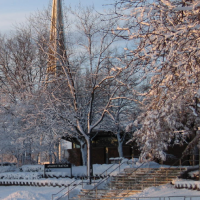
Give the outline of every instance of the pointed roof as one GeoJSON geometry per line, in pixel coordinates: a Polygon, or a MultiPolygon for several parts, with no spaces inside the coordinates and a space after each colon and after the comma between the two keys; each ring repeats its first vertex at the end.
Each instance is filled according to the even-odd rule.
{"type": "Polygon", "coordinates": [[[60,71],[63,64],[65,64],[69,65],[68,62],[66,53],[65,42],[64,26],[62,10],[62,4],[61,0],[53,0],[52,7],[51,25],[50,36],[50,41],[49,52],[48,63],[47,72],[50,73],[57,74],[59,70],[60,71]]]}

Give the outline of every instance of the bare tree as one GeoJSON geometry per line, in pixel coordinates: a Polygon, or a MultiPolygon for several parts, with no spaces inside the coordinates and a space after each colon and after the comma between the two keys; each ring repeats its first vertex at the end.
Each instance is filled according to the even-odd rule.
{"type": "MultiPolygon", "coordinates": [[[[30,140],[32,140],[34,133],[31,127],[28,131],[24,125],[26,124],[25,120],[27,116],[31,109],[35,109],[27,103],[31,103],[30,99],[38,92],[39,88],[43,83],[44,71],[44,62],[45,56],[39,49],[32,39],[31,30],[27,28],[25,29],[20,29],[8,37],[2,35],[0,41],[1,45],[0,50],[1,54],[0,59],[0,92],[1,96],[0,103],[0,110],[3,116],[5,114],[4,120],[0,123],[3,129],[2,136],[6,135],[4,142],[7,147],[5,148],[7,152],[11,152],[12,154],[16,156],[17,160],[22,159],[18,157],[25,153],[23,152],[29,151],[27,158],[31,163],[31,148],[28,144],[31,144],[30,140]]],[[[35,134],[35,141],[37,137],[35,134]]]]}
{"type": "MultiPolygon", "coordinates": [[[[103,17],[97,13],[96,14],[92,8],[82,8],[77,11],[72,11],[73,19],[75,19],[71,28],[67,35],[69,38],[72,33],[71,41],[67,42],[68,48],[68,53],[69,67],[66,63],[65,57],[60,56],[57,58],[62,68],[62,73],[58,76],[48,79],[51,86],[46,91],[46,101],[49,104],[43,110],[43,112],[50,109],[52,113],[54,113],[56,120],[62,120],[65,124],[63,127],[63,133],[71,137],[75,137],[81,144],[83,152],[88,152],[83,154],[83,161],[88,167],[87,173],[90,174],[90,150],[91,134],[93,130],[101,124],[107,114],[112,103],[115,99],[122,98],[126,98],[119,92],[122,87],[128,87],[123,81],[128,79],[127,65],[120,64],[117,58],[117,37],[110,34],[110,27],[114,26],[117,22],[109,20],[105,22],[103,17]]],[[[44,52],[47,54],[50,52],[44,52]]]]}

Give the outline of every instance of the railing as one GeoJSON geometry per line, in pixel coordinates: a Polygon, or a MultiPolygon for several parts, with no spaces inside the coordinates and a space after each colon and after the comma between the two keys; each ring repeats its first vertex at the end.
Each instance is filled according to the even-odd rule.
{"type": "MultiPolygon", "coordinates": [[[[87,193],[86,194],[86,195],[89,194],[90,191],[95,191],[96,195],[96,199],[97,197],[97,193],[98,187],[104,183],[104,185],[106,181],[109,181],[107,180],[111,178],[110,174],[119,168],[119,173],[120,171],[120,166],[125,163],[129,164],[126,162],[128,161],[126,161],[122,163],[116,168],[112,171],[110,173],[108,177],[104,179],[100,182],[91,190],[87,193]]],[[[140,166],[135,169],[132,173],[136,171],[144,165],[144,164],[143,162],[140,166]]],[[[122,191],[118,192],[121,193],[121,192],[122,191]]],[[[128,162],[130,162],[129,160],[128,162]]]]}
{"type": "MultiPolygon", "coordinates": [[[[97,183],[97,185],[87,193],[85,195],[89,194],[91,190],[92,191],[95,191],[96,195],[96,199],[97,197],[97,190],[98,190],[100,185],[101,185],[110,179],[111,177],[109,174],[108,177],[102,180],[101,182],[97,183]]],[[[144,175],[143,176],[139,182],[138,181],[137,179],[137,183],[135,178],[135,184],[140,182],[140,183],[144,181],[148,177],[151,170],[155,171],[155,169],[154,168],[150,168],[150,164],[148,167],[147,173],[144,175]]],[[[133,171],[132,170],[132,174],[142,167],[145,163],[143,163],[133,171]]],[[[112,171],[111,170],[110,174],[118,168],[119,168],[119,172],[120,170],[120,166],[125,163],[128,161],[126,161],[122,163],[116,168],[112,171]]],[[[124,189],[120,189],[122,190],[115,190],[117,191],[116,196],[120,194],[120,193],[124,191],[124,189]]],[[[143,184],[141,187],[142,191],[144,188],[143,184]]],[[[155,177],[154,178],[155,180],[155,177]]]]}
{"type": "MultiPolygon", "coordinates": [[[[109,168],[104,171],[99,175],[94,176],[97,177],[103,178],[103,174],[106,173],[105,177],[106,176],[108,176],[108,170],[110,169],[115,165],[117,164],[115,162],[114,164],[109,167],[109,168]]],[[[119,164],[120,166],[120,163],[119,164]]]]}
{"type": "MultiPolygon", "coordinates": [[[[174,167],[176,167],[176,163],[177,164],[179,164],[177,167],[179,167],[181,173],[182,169],[183,168],[184,168],[183,164],[187,162],[192,162],[194,163],[199,160],[190,159],[192,160],[184,160],[182,163],[181,160],[186,156],[196,156],[194,154],[190,155],[191,154],[188,154],[182,157],[176,161],[169,167],[165,169],[166,175],[167,176],[168,176],[174,172],[172,170],[170,174],[170,171],[168,171],[174,167]]],[[[156,175],[153,177],[154,179],[155,180],[156,175]]]]}
{"type": "MultiPolygon", "coordinates": [[[[62,195],[56,198],[58,199],[55,200],[59,200],[62,199],[62,198],[67,196],[69,200],[69,198],[70,192],[74,190],[76,187],[81,185],[83,190],[83,186],[84,184],[88,184],[90,183],[90,179],[89,181],[88,177],[85,178],[87,178],[85,182],[83,178],[81,179],[76,180],[69,184],[64,188],[55,194],[52,194],[52,200],[54,200],[54,196],[58,196],[56,195],[63,193],[61,192],[65,191],[62,195]],[[64,190],[68,190],[66,191],[64,190]]],[[[99,183],[94,181],[97,179],[95,179],[96,177],[91,177],[94,178],[93,181],[93,183],[99,183]]]]}
{"type": "MultiPolygon", "coordinates": [[[[182,159],[185,157],[183,157],[181,158],[173,163],[174,164],[169,167],[165,169],[166,175],[166,177],[173,173],[173,171],[170,172],[169,169],[170,169],[176,165],[178,163],[180,164],[182,159]]],[[[152,169],[152,171],[156,170],[149,167],[151,166],[146,167],[149,168],[145,176],[144,174],[143,176],[139,182],[138,181],[138,179],[136,183],[136,178],[135,180],[135,184],[138,183],[140,183],[144,182],[144,180],[146,180],[149,175],[149,174],[152,169]]],[[[89,192],[93,190],[94,191],[95,189],[96,197],[97,199],[97,191],[98,187],[109,179],[110,179],[110,176],[109,176],[103,180],[99,183],[91,190],[87,193],[85,195],[89,194],[89,192]]],[[[153,182],[155,186],[156,184],[156,174],[152,177],[150,177],[154,180],[153,182]]],[[[119,195],[120,193],[124,191],[124,189],[120,189],[122,190],[117,190],[117,192],[115,196],[119,195]]],[[[198,160],[191,159],[193,160],[186,160],[181,164],[184,164],[186,162],[190,162],[190,161],[194,162],[198,160]]],[[[136,172],[139,168],[141,168],[144,163],[141,165],[132,172],[132,173],[136,172]]],[[[144,188],[145,182],[142,186],[141,184],[141,189],[143,190],[144,188]]],[[[180,167],[180,171],[181,171],[183,166],[178,166],[180,167]]],[[[187,156],[189,156],[188,154],[187,156]]],[[[123,164],[122,162],[121,164],[123,164]]],[[[110,199],[112,199],[111,197],[110,199]]]]}
{"type": "MultiPolygon", "coordinates": [[[[120,172],[120,168],[123,164],[127,163],[128,165],[130,161],[127,161],[120,163],[118,166],[109,173],[108,174],[108,170],[112,168],[112,167],[117,164],[115,163],[112,165],[102,173],[99,175],[92,177],[93,179],[94,177],[94,184],[96,178],[103,178],[103,180],[98,181],[100,182],[95,182],[97,183],[94,187],[93,189],[89,190],[89,192],[84,195],[90,194],[88,193],[91,191],[95,191],[96,195],[97,193],[97,191],[102,184],[104,184],[109,181],[109,180],[112,176],[110,175],[115,171],[119,169],[119,173],[120,172]],[[106,174],[106,175],[103,174],[107,173],[106,174]]],[[[61,196],[57,199],[55,200],[58,200],[67,195],[69,200],[69,195],[71,191],[75,189],[78,185],[82,185],[82,189],[84,183],[88,184],[88,180],[87,182],[81,181],[77,184],[74,183],[78,180],[76,180],[73,182],[56,194],[53,194],[52,196],[52,200],[53,200],[53,196],[57,195],[63,191],[67,188],[68,189],[66,193],[61,196]],[[73,185],[73,186],[70,190],[69,187],[73,185]]],[[[183,157],[181,158],[175,162],[169,167],[165,169],[166,171],[166,175],[170,175],[167,170],[171,169],[173,167],[178,163],[180,164],[180,163],[183,164],[186,162],[190,162],[190,161],[194,162],[198,160],[191,159],[193,160],[186,160],[182,163],[181,162],[181,160],[185,157],[183,157]]],[[[145,174],[140,182],[144,181],[144,178],[146,178],[147,175],[148,177],[148,173],[149,171],[153,169],[149,167],[148,171],[145,177],[145,174]]],[[[132,173],[136,172],[138,169],[142,167],[145,163],[142,163],[140,166],[135,169],[132,173]]],[[[109,197],[109,199],[121,199],[117,197],[114,198],[110,197],[109,197]]],[[[124,191],[122,190],[118,190],[118,194],[119,194],[124,191]]],[[[155,183],[155,179],[156,175],[153,176],[154,180],[154,185],[155,183]]],[[[169,197],[158,197],[161,198],[169,198],[169,197]]],[[[180,166],[180,170],[181,172],[181,168],[180,166]]],[[[91,198],[89,199],[93,199],[93,198],[89,197],[91,198]]],[[[144,199],[147,197],[143,197],[144,199]]],[[[123,197],[124,199],[126,198],[124,197],[123,197]]],[[[136,199],[139,200],[141,199],[136,199]]],[[[143,189],[142,187],[141,189],[143,189]]],[[[105,197],[104,199],[106,199],[105,197]]],[[[161,200],[160,198],[159,200],[161,200]]],[[[168,199],[170,200],[172,199],[168,199]]],[[[130,200],[130,197],[129,198],[130,200]]]]}
{"type": "MultiPolygon", "coordinates": [[[[188,196],[161,196],[153,197],[155,196],[149,197],[108,197],[110,198],[106,197],[103,197],[104,200],[199,200],[200,198],[200,196],[194,195],[196,196],[192,196],[186,195],[188,196]]],[[[89,197],[91,198],[82,198],[82,200],[96,200],[101,198],[95,198],[89,197]]]]}
{"type": "MultiPolygon", "coordinates": [[[[191,159],[193,160],[185,160],[182,162],[180,162],[179,167],[181,166],[184,167],[183,163],[184,164],[186,162],[196,162],[200,160],[195,160],[191,159]]],[[[190,166],[191,166],[191,165],[190,164],[190,166]]],[[[193,164],[193,166],[194,166],[194,165],[193,164]]]]}
{"type": "MultiPolygon", "coordinates": [[[[180,173],[184,167],[185,166],[180,165],[176,167],[177,162],[178,163],[180,164],[182,159],[184,158],[184,157],[174,162],[174,164],[169,167],[164,169],[165,174],[165,178],[166,178],[174,173],[174,172],[175,171],[171,170],[174,166],[175,167],[180,169],[180,173]]],[[[153,174],[155,175],[151,176],[151,179],[153,179],[152,183],[152,187],[154,185],[155,187],[157,183],[156,178],[157,178],[157,174],[153,174]]],[[[144,175],[140,181],[140,183],[145,182],[143,181],[147,180],[146,178],[149,174],[149,172],[153,169],[149,169],[145,177],[144,175]]],[[[193,161],[191,162],[198,161],[193,159],[191,160],[183,160],[185,161],[181,163],[184,164],[186,162],[188,162],[193,161]]],[[[144,188],[145,183],[142,185],[141,186],[142,191],[144,188]]],[[[163,180],[164,182],[164,178],[163,176],[163,180]]]]}
{"type": "MultiPolygon", "coordinates": [[[[88,180],[84,182],[82,178],[82,181],[79,179],[80,182],[76,184],[76,181],[79,181],[77,180],[74,181],[64,188],[57,193],[56,194],[52,194],[52,200],[54,200],[54,196],[55,196],[62,193],[65,190],[67,190],[64,194],[57,198],[56,200],[59,200],[65,196],[68,196],[68,200],[69,199],[69,195],[71,191],[75,189],[77,186],[82,185],[82,189],[84,183],[87,184],[90,182],[89,179],[86,179],[88,180]],[[72,187],[70,190],[69,188],[72,186],[72,187]]],[[[122,163],[119,163],[118,166],[108,174],[108,170],[112,168],[112,167],[117,164],[115,163],[113,164],[108,168],[100,174],[89,178],[92,178],[91,181],[93,178],[93,183],[97,183],[98,184],[101,180],[99,182],[95,182],[97,178],[105,178],[110,176],[110,173],[111,173],[117,169],[118,167],[120,172],[120,166],[122,163]],[[106,175],[103,174],[107,173],[106,174],[106,175]]],[[[124,162],[123,163],[128,162],[126,161],[124,162]]],[[[88,178],[90,177],[86,177],[88,178]]]]}
{"type": "MultiPolygon", "coordinates": [[[[126,189],[120,189],[114,191],[116,191],[115,196],[119,195],[121,193],[125,191],[123,190],[131,189],[133,185],[139,184],[140,183],[144,181],[145,179],[146,181],[146,177],[150,177],[149,176],[150,171],[155,171],[155,168],[150,168],[150,166],[148,163],[148,168],[146,169],[148,169],[146,174],[143,174],[140,180],[140,181],[135,177],[133,182],[135,183],[130,183],[129,181],[129,187],[126,187],[126,189]]],[[[144,163],[141,165],[133,171],[130,173],[132,174],[138,171],[138,169],[140,169],[143,164],[146,164],[144,163]]],[[[122,178],[124,178],[123,180],[123,184],[126,184],[125,183],[125,177],[122,178]]],[[[142,191],[144,189],[144,185],[142,185],[141,188],[142,191]]],[[[123,185],[123,188],[125,188],[124,185],[123,185]]],[[[130,192],[125,193],[127,194],[130,192]]],[[[112,186],[111,187],[112,189],[112,186]]]]}
{"type": "MultiPolygon", "coordinates": [[[[111,177],[111,173],[112,173],[118,169],[119,167],[119,173],[120,171],[120,167],[124,164],[126,163],[129,164],[127,163],[131,161],[126,161],[124,162],[119,164],[119,166],[114,169],[114,170],[110,172],[108,176],[97,184],[92,190],[96,190],[97,188],[111,177]]],[[[135,171],[140,168],[140,167],[144,165],[144,163],[141,164],[141,165],[134,170],[135,171]]]]}
{"type": "MultiPolygon", "coordinates": [[[[73,185],[74,185],[77,180],[76,180],[71,183],[67,185],[69,186],[67,186],[55,194],[52,194],[52,200],[55,198],[53,197],[59,194],[65,190],[67,188],[69,192],[69,187],[73,185]]],[[[61,198],[63,195],[60,197],[61,198]]]]}

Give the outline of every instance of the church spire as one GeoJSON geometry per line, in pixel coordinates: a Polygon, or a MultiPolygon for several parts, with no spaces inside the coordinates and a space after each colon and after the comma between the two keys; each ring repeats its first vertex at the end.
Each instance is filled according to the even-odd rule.
{"type": "Polygon", "coordinates": [[[48,61],[47,73],[57,74],[62,70],[62,66],[68,64],[66,65],[70,65],[68,63],[66,52],[65,44],[64,27],[62,9],[62,4],[61,0],[53,0],[52,7],[51,25],[50,36],[49,54],[48,61]]]}

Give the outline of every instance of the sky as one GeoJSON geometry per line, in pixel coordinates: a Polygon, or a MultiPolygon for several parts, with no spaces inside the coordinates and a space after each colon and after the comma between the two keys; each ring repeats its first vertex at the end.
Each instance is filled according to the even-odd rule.
{"type": "MultiPolygon", "coordinates": [[[[15,29],[15,27],[26,22],[27,19],[31,14],[41,10],[41,12],[44,8],[48,8],[49,4],[50,6],[53,0],[0,0],[0,33],[4,33],[5,34],[15,29]]],[[[99,11],[105,9],[105,6],[101,6],[104,5],[108,4],[115,1],[113,0],[87,0],[83,1],[79,0],[61,0],[63,1],[63,5],[70,5],[73,7],[81,3],[81,5],[94,5],[95,9],[99,11]]]]}

